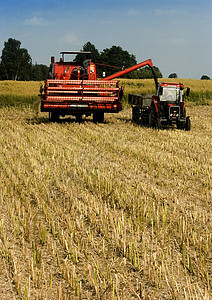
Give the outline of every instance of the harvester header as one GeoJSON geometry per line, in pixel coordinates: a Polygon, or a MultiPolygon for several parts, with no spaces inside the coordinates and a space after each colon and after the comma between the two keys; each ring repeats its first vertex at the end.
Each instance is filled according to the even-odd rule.
{"type": "MultiPolygon", "coordinates": [[[[149,59],[133,66],[106,77],[99,79],[97,77],[97,72],[95,63],[93,63],[91,59],[86,59],[82,62],[72,61],[67,63],[64,59],[66,54],[82,54],[90,56],[92,52],[88,51],[62,51],[61,53],[62,57],[59,62],[55,62],[55,58],[51,56],[51,62],[49,72],[49,78],[45,81],[45,85],[41,89],[41,111],[49,112],[49,121],[57,121],[59,116],[74,115],[79,122],[82,118],[82,115],[88,116],[92,114],[94,122],[104,122],[104,113],[116,113],[123,109],[121,101],[123,94],[123,88],[119,86],[119,81],[115,80],[111,80],[148,65],[151,69],[153,65],[151,59],[149,59]]],[[[155,81],[158,82],[155,75],[155,81]]]]}

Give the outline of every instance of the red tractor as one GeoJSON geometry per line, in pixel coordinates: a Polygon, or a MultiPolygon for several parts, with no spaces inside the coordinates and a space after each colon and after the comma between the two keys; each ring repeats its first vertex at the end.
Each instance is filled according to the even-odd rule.
{"type": "MultiPolygon", "coordinates": [[[[185,101],[184,88],[183,84],[179,83],[174,83],[166,82],[158,83],[156,77],[154,75],[156,86],[156,95],[138,94],[129,94],[128,99],[129,104],[131,104],[132,108],[132,121],[142,125],[147,126],[158,128],[165,126],[171,126],[175,125],[179,129],[184,129],[189,131],[191,127],[190,117],[186,115],[185,101]]],[[[189,96],[190,89],[187,87],[186,96],[189,96]]],[[[153,67],[151,68],[153,73],[154,73],[153,67]]]]}
{"type": "Polygon", "coordinates": [[[151,60],[145,61],[107,77],[99,79],[97,79],[96,65],[89,59],[84,60],[82,63],[73,61],[67,63],[64,58],[65,54],[86,54],[90,56],[91,52],[66,51],[61,53],[62,57],[59,62],[55,62],[54,56],[51,59],[49,77],[45,82],[44,87],[41,87],[40,93],[41,99],[41,112],[49,112],[49,121],[58,121],[60,116],[71,115],[76,117],[77,121],[81,121],[83,115],[88,116],[93,115],[93,122],[104,122],[104,113],[116,113],[122,110],[122,106],[121,99],[123,95],[123,91],[122,87],[119,87],[119,81],[111,80],[123,75],[146,65],[152,66],[151,60]]]}

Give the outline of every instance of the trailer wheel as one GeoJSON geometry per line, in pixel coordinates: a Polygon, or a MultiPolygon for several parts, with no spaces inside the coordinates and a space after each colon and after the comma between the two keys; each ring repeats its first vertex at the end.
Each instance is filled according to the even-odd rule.
{"type": "Polygon", "coordinates": [[[190,131],[191,127],[191,121],[189,117],[187,117],[186,120],[185,130],[188,131],[190,131]]]}
{"type": "Polygon", "coordinates": [[[134,106],[132,106],[132,122],[137,123],[139,123],[139,118],[140,116],[139,111],[140,111],[138,107],[134,106]]]}
{"type": "Polygon", "coordinates": [[[94,112],[93,115],[93,122],[96,123],[104,123],[104,112],[94,112]]]}
{"type": "Polygon", "coordinates": [[[58,122],[59,120],[59,114],[56,112],[50,111],[49,114],[49,121],[52,122],[58,122]]]}

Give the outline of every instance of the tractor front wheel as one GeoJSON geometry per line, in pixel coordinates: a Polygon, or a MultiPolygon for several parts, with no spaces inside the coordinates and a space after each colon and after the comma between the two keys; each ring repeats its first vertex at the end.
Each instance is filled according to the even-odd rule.
{"type": "Polygon", "coordinates": [[[191,127],[191,121],[189,117],[187,117],[186,120],[185,129],[186,131],[190,131],[191,127]]]}

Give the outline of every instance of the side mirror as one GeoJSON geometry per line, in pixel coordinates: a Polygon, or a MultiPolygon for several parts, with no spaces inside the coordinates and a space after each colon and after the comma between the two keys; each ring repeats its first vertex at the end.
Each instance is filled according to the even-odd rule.
{"type": "Polygon", "coordinates": [[[190,93],[190,88],[187,88],[186,92],[186,96],[189,97],[190,93]]]}

